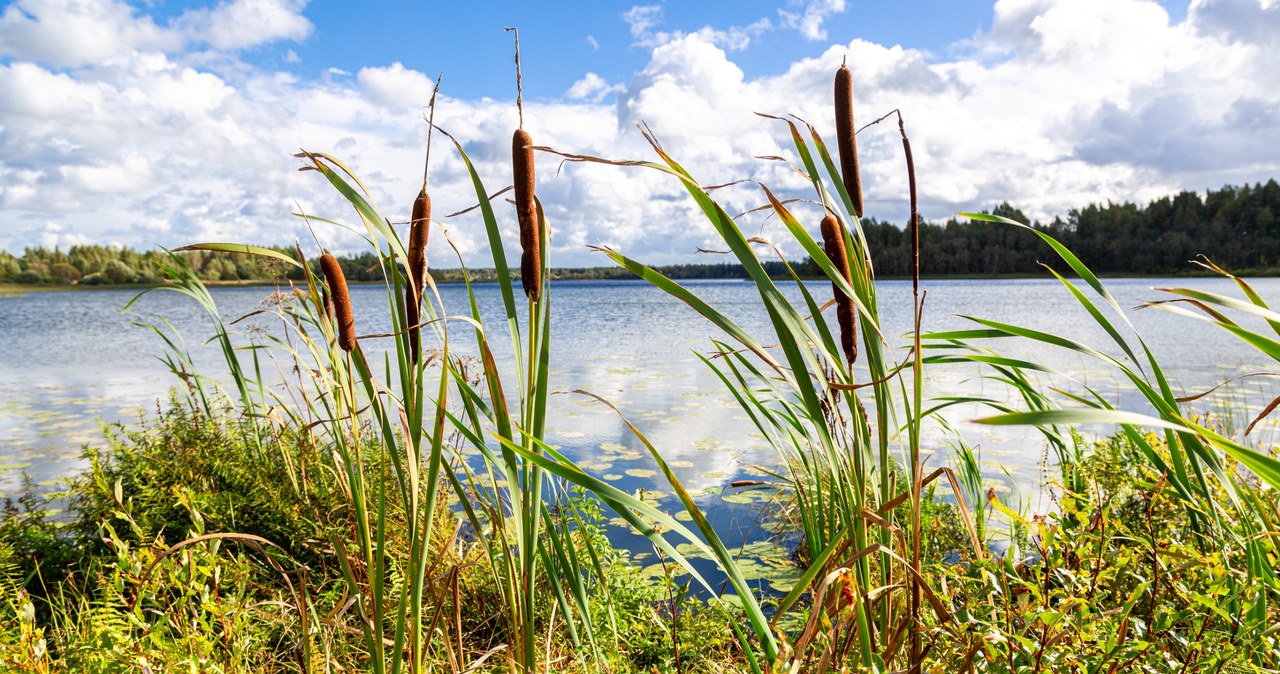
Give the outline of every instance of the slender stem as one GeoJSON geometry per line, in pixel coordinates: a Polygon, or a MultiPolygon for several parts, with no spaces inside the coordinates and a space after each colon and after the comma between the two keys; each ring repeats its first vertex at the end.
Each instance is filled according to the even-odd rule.
{"type": "MultiPolygon", "coordinates": [[[[442,79],[442,73],[439,74],[435,83],[429,103],[428,132],[426,154],[424,161],[423,190],[426,189],[428,180],[429,162],[434,125],[434,115],[437,95],[439,90],[442,79]]],[[[420,294],[422,289],[417,289],[420,294]]]]}
{"type": "Polygon", "coordinates": [[[899,132],[902,138],[908,176],[910,207],[909,227],[912,246],[912,280],[914,321],[913,338],[913,394],[910,439],[911,469],[911,529],[912,537],[911,564],[915,572],[912,576],[910,604],[912,621],[910,666],[909,671],[915,674],[921,671],[922,657],[919,618],[922,590],[920,583],[921,559],[921,513],[922,467],[920,461],[920,419],[922,400],[921,317],[923,305],[919,290],[920,265],[918,200],[913,157],[902,117],[899,112],[898,117],[899,132]]]}
{"type": "Polygon", "coordinates": [[[504,30],[514,33],[515,51],[515,60],[517,87],[517,103],[519,118],[519,128],[523,128],[522,82],[518,27],[505,27],[504,30]]]}

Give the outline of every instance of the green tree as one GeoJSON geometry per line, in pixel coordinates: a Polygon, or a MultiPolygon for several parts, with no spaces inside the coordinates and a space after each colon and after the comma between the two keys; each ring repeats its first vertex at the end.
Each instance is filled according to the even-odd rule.
{"type": "Polygon", "coordinates": [[[131,282],[136,275],[133,269],[119,260],[111,260],[104,268],[103,274],[112,284],[121,284],[131,282]]]}
{"type": "Polygon", "coordinates": [[[52,265],[50,269],[50,277],[60,283],[67,284],[72,284],[79,280],[81,276],[81,271],[71,264],[64,262],[59,262],[52,265]]]}

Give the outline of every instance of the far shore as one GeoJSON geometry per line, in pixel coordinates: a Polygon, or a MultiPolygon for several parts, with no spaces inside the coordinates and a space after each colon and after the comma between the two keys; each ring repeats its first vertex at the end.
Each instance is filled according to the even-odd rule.
{"type": "MultiPolygon", "coordinates": [[[[162,283],[138,284],[20,284],[0,281],[0,297],[36,292],[118,290],[125,289],[142,290],[170,285],[162,283]]],[[[1047,279],[1047,275],[1017,274],[976,275],[946,275],[922,276],[921,281],[983,281],[1047,279]]],[[[205,281],[205,285],[212,288],[227,287],[272,287],[289,285],[289,279],[259,279],[261,280],[205,281]]],[[[1212,273],[1146,274],[1097,274],[1102,279],[1177,278],[1197,278],[1218,276],[1212,273]]],[[[635,278],[557,278],[553,275],[551,280],[566,283],[632,281],[639,280],[635,278]]],[[[1280,276],[1280,268],[1246,271],[1236,275],[1247,278],[1266,278],[1280,276]]],[[[740,280],[745,282],[750,279],[731,277],[716,277],[718,278],[672,279],[678,281],[740,280]]],[[[383,285],[383,281],[349,281],[351,286],[383,285]]],[[[910,277],[886,276],[878,277],[877,281],[908,281],[910,277]]],[[[448,280],[436,279],[438,285],[461,284],[462,280],[448,280]]],[[[473,280],[473,284],[496,283],[493,279],[473,280]]],[[[826,277],[803,277],[808,281],[823,281],[826,277]]],[[[775,277],[779,281],[787,281],[787,278],[775,277]]]]}

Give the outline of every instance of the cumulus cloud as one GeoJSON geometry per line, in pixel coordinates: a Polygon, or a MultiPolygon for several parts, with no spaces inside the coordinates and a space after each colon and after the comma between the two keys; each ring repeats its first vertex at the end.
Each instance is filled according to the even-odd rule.
{"type": "Polygon", "coordinates": [[[593,72],[589,72],[578,80],[565,92],[564,97],[570,100],[588,100],[598,103],[609,95],[625,89],[624,85],[612,85],[599,75],[593,72]]]}
{"type": "Polygon", "coordinates": [[[653,48],[693,35],[706,42],[733,51],[741,51],[748,48],[754,38],[773,29],[775,25],[767,18],[763,18],[744,26],[731,26],[723,29],[713,27],[708,25],[691,32],[682,30],[654,30],[664,22],[664,15],[661,5],[637,5],[623,13],[623,19],[628,23],[634,46],[653,48]]]}
{"type": "Polygon", "coordinates": [[[388,106],[403,108],[407,103],[411,105],[415,102],[419,105],[426,105],[435,83],[423,73],[406,68],[398,61],[387,67],[370,67],[362,68],[357,75],[357,79],[362,88],[376,101],[388,106]]]}
{"type": "Polygon", "coordinates": [[[181,38],[173,32],[154,23],[151,18],[137,15],[136,10],[128,4],[114,0],[17,0],[6,7],[0,17],[0,55],[42,62],[58,67],[73,67],[106,61],[140,50],[172,50],[181,47],[181,38]]]}
{"type": "Polygon", "coordinates": [[[313,26],[301,13],[307,0],[231,0],[212,7],[187,10],[167,25],[161,25],[121,0],[14,0],[0,15],[0,56],[46,64],[59,68],[71,68],[100,64],[144,52],[177,53],[192,45],[203,44],[218,50],[233,51],[283,39],[300,40],[309,35],[313,26]]]}
{"type": "Polygon", "coordinates": [[[801,33],[806,39],[814,41],[827,39],[827,32],[823,25],[829,16],[843,12],[847,6],[845,0],[791,0],[786,8],[777,10],[784,27],[795,29],[801,33]]]}
{"type": "Polygon", "coordinates": [[[210,10],[188,10],[177,22],[191,40],[205,43],[217,49],[228,50],[241,49],[283,39],[300,40],[312,33],[313,25],[300,14],[307,0],[232,0],[221,4],[210,10]]]}
{"type": "MultiPolygon", "coordinates": [[[[805,180],[786,162],[755,159],[775,155],[797,162],[784,124],[754,116],[754,111],[801,116],[829,140],[834,126],[830,105],[834,71],[846,55],[853,70],[858,123],[900,108],[911,133],[925,217],[934,220],[1008,200],[1041,220],[1102,200],[1143,200],[1173,191],[1268,179],[1280,171],[1280,50],[1275,31],[1254,29],[1276,19],[1272,0],[1195,0],[1179,22],[1150,0],[998,0],[989,28],[967,40],[960,57],[940,60],[911,49],[860,40],[830,44],[772,76],[747,76],[725,28],[666,32],[660,6],[640,6],[627,14],[636,41],[653,39],[642,68],[620,84],[587,72],[558,99],[526,100],[525,121],[535,143],[582,154],[639,160],[654,156],[635,126],[648,125],[670,153],[706,185],[756,178],[787,197],[809,197],[805,180]]],[[[163,26],[123,4],[18,0],[0,18],[0,45],[9,61],[0,63],[0,246],[11,249],[43,242],[106,241],[140,246],[226,239],[278,244],[311,238],[292,210],[357,223],[329,186],[289,155],[300,147],[334,153],[360,174],[389,218],[404,221],[421,178],[426,129],[421,117],[433,79],[400,63],[372,64],[353,74],[335,70],[313,80],[247,67],[232,77],[209,71],[174,52],[173,34],[189,49],[203,49],[173,25],[163,26]],[[110,42],[86,46],[46,45],[41,22],[93,15],[118,22],[110,42]]],[[[538,189],[552,226],[552,264],[602,264],[586,244],[606,244],[653,263],[689,261],[696,247],[716,247],[716,238],[676,180],[653,170],[574,164],[540,154],[538,189]]],[[[441,98],[435,120],[462,142],[491,193],[510,182],[510,136],[517,123],[514,102],[441,98]]],[[[893,123],[865,129],[859,136],[868,214],[901,222],[907,213],[901,146],[893,123]]],[[[430,165],[433,199],[441,215],[474,205],[475,193],[459,155],[438,137],[430,165]]],[[[483,265],[487,237],[473,214],[440,219],[470,263],[483,265]]],[[[730,213],[746,212],[765,203],[760,188],[748,182],[715,192],[730,213]]],[[[740,220],[750,233],[785,239],[776,221],[755,213],[740,220]]],[[[336,250],[359,248],[357,235],[322,227],[325,245],[336,250]]],[[[287,19],[261,34],[294,40],[310,29],[287,19]]],[[[508,245],[517,241],[511,208],[494,201],[508,245]]],[[[443,237],[432,237],[433,264],[455,264],[443,237]]],[[[244,5],[275,8],[298,15],[300,4],[284,2],[244,5]]],[[[797,202],[797,215],[817,223],[817,208],[797,202]]],[[[807,7],[839,8],[831,2],[788,7],[802,17],[807,7]]]]}

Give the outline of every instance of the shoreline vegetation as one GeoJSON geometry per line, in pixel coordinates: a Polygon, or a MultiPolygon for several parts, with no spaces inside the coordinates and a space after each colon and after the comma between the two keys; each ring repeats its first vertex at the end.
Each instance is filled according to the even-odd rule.
{"type": "MultiPolygon", "coordinates": [[[[1099,278],[1212,276],[1214,272],[1187,263],[1202,256],[1242,276],[1267,277],[1280,275],[1280,185],[1274,179],[1253,185],[1227,186],[1201,195],[1190,191],[1154,200],[1144,207],[1131,203],[1090,205],[1047,223],[1032,222],[1019,210],[1005,202],[989,213],[1014,220],[1051,235],[1092,264],[1099,278]]],[[[920,243],[935,253],[921,262],[920,277],[927,279],[1043,278],[1042,261],[1065,273],[1067,267],[1046,257],[1033,233],[982,220],[953,218],[942,224],[920,223],[920,243]]],[[[19,256],[0,250],[0,292],[16,286],[148,286],[164,282],[165,252],[79,244],[66,249],[28,248],[19,256]]],[[[245,254],[205,250],[181,252],[197,275],[209,285],[270,284],[303,278],[300,271],[276,260],[245,254]]],[[[876,251],[877,279],[911,279],[909,244],[904,227],[867,217],[860,222],[869,245],[876,251]]],[[[655,270],[674,280],[749,278],[740,264],[707,262],[653,266],[655,270]]],[[[349,283],[383,283],[376,257],[369,253],[337,256],[349,283]]],[[[627,270],[615,267],[549,268],[551,280],[615,280],[636,278],[627,270]]],[[[813,279],[825,276],[812,257],[803,257],[793,264],[801,278],[813,279]]],[[[461,268],[432,268],[436,284],[464,283],[461,268]]],[[[471,282],[497,282],[494,268],[468,270],[471,282]]],[[[785,278],[789,273],[782,262],[765,260],[764,267],[773,278],[785,278]]],[[[297,251],[286,247],[268,248],[294,259],[297,251]]]]}
{"type": "MultiPolygon", "coordinates": [[[[520,258],[508,262],[497,213],[462,141],[429,123],[423,181],[407,233],[373,207],[357,175],[328,154],[301,152],[306,167],[342,195],[366,230],[371,250],[344,263],[319,246],[304,253],[234,244],[253,264],[274,265],[299,288],[269,309],[273,333],[241,347],[209,291],[205,277],[242,274],[225,243],[192,244],[188,254],[160,255],[157,292],[180,292],[205,311],[228,372],[207,378],[165,320],[151,324],[177,382],[169,405],[137,429],[112,433],[108,450],[85,449],[89,470],[70,479],[59,514],[31,488],[0,510],[0,666],[28,672],[425,672],[812,673],[1272,672],[1280,668],[1280,473],[1272,401],[1240,399],[1235,420],[1200,413],[1204,398],[1175,398],[1161,364],[1091,266],[1145,253],[1092,247],[1121,230],[1028,226],[1007,212],[963,214],[988,271],[1012,271],[1006,260],[1053,260],[1045,269],[1106,334],[1099,346],[975,316],[969,329],[932,333],[923,322],[921,276],[963,257],[918,220],[916,178],[906,120],[873,129],[900,140],[912,214],[906,230],[862,219],[851,70],[843,65],[835,74],[836,153],[803,121],[772,116],[761,124],[787,125],[796,161],[813,185],[811,199],[783,203],[763,184],[760,195],[816,271],[802,271],[748,235],[646,127],[651,161],[616,161],[541,148],[520,125],[511,137],[520,258]],[[769,324],[750,333],[676,279],[619,251],[600,250],[620,269],[693,308],[711,329],[703,359],[781,465],[717,488],[765,493],[770,528],[792,547],[790,559],[765,561],[726,543],[705,510],[713,504],[689,490],[644,430],[608,401],[581,390],[570,393],[617,416],[630,452],[651,461],[664,495],[624,491],[548,442],[549,430],[574,425],[548,411],[550,371],[575,353],[551,353],[550,223],[536,194],[537,158],[582,164],[565,170],[655,171],[683,188],[757,294],[769,324]],[[467,274],[465,302],[446,306],[424,261],[431,221],[428,173],[431,136],[446,138],[472,177],[503,307],[492,342],[467,274]],[[985,426],[1030,426],[1038,430],[1053,511],[1033,514],[985,481],[981,453],[941,413],[952,408],[985,426]],[[366,359],[347,283],[375,280],[385,287],[390,349],[366,359]],[[882,334],[878,273],[910,275],[915,325],[905,341],[882,334]],[[1010,341],[1075,352],[1092,366],[1088,379],[1000,353],[1010,341]],[[615,516],[650,545],[659,570],[649,575],[609,540],[602,524],[615,516]],[[959,364],[982,368],[982,392],[966,396],[931,390],[931,373],[959,364]],[[1115,409],[1107,392],[1088,388],[1100,367],[1144,402],[1139,411],[1115,409]],[[922,437],[940,430],[950,451],[934,463],[922,437]],[[263,380],[264,366],[291,373],[282,387],[263,380]],[[788,570],[785,585],[765,584],[770,565],[788,570]],[[1083,437],[1078,426],[1113,428],[1101,437],[1083,437]]],[[[1232,296],[1173,286],[1147,305],[1214,325],[1280,361],[1280,315],[1244,280],[1203,259],[1198,268],[1233,282],[1232,296]]],[[[1213,252],[1237,250],[1263,267],[1277,261],[1260,229],[1213,252]]],[[[141,265],[119,258],[94,271],[114,281],[137,279],[141,265]]],[[[1188,193],[1144,212],[1196,202],[1218,215],[1217,202],[1188,193]]],[[[1270,183],[1231,202],[1280,196],[1270,183]]]]}

